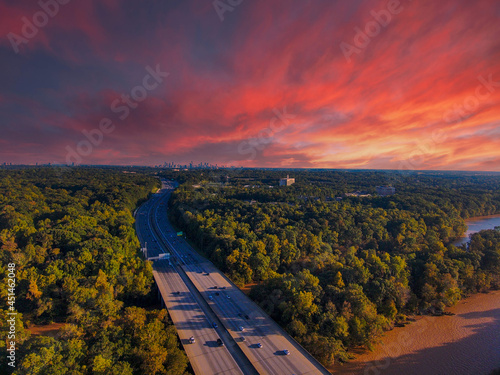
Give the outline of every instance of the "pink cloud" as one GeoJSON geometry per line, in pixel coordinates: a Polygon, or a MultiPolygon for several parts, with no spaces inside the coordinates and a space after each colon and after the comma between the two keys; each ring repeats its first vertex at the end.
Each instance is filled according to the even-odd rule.
{"type": "MultiPolygon", "coordinates": [[[[465,1],[401,1],[401,12],[393,15],[390,23],[348,62],[339,47],[341,42],[354,43],[355,27],[363,28],[373,17],[371,12],[386,9],[386,1],[345,2],[275,3],[261,0],[243,4],[221,22],[211,5],[196,6],[190,2],[166,11],[163,22],[150,21],[147,6],[133,11],[112,0],[104,2],[69,3],[29,46],[31,53],[38,48],[84,71],[88,66],[108,70],[130,82],[122,85],[117,78],[110,82],[132,88],[146,65],[161,63],[172,75],[124,120],[118,120],[109,110],[110,103],[123,93],[119,87],[89,89],[63,82],[59,91],[45,91],[54,100],[59,100],[69,113],[44,113],[39,103],[27,103],[44,122],[61,131],[51,139],[52,150],[58,145],[74,144],[80,140],[82,130],[95,128],[103,116],[111,116],[117,127],[88,158],[88,162],[149,164],[163,160],[206,161],[252,166],[283,166],[367,168],[397,168],[424,148],[426,152],[413,167],[417,169],[500,169],[494,163],[500,156],[498,137],[491,135],[500,122],[500,45],[497,1],[483,0],[480,5],[465,1]],[[271,133],[273,142],[260,145],[253,159],[239,149],[242,142],[271,133]],[[271,129],[276,111],[285,108],[294,117],[278,131],[271,129]],[[434,139],[437,130],[446,134],[446,141],[434,139]],[[487,80],[491,74],[494,85],[485,86],[479,76],[487,80]],[[127,31],[126,21],[138,28],[136,32],[127,31]],[[86,48],[71,46],[75,39],[86,48]]],[[[0,4],[0,14],[10,14],[14,20],[36,8],[0,4]]],[[[4,33],[17,25],[9,20],[3,26],[4,33]]],[[[16,102],[15,97],[4,93],[5,101],[16,102]]],[[[59,148],[59,157],[63,157],[64,146],[59,148]]],[[[51,151],[51,159],[58,156],[57,151],[51,151]]],[[[19,139],[21,145],[29,142],[19,139]]]]}

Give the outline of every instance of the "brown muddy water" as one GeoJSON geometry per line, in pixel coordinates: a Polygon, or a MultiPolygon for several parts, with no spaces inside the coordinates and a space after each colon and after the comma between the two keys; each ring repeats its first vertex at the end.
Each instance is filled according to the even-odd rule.
{"type": "Polygon", "coordinates": [[[331,367],[333,374],[394,375],[488,375],[493,369],[500,368],[500,291],[494,291],[487,294],[477,294],[461,301],[455,306],[447,310],[457,315],[436,317],[431,316],[417,317],[417,321],[405,327],[386,332],[380,343],[372,353],[368,352],[358,355],[356,359],[347,364],[331,367]]]}

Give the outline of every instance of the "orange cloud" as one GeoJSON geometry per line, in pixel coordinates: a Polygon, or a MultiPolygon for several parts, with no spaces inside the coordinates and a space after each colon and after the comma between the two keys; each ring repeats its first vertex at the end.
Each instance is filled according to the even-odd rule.
{"type": "MultiPolygon", "coordinates": [[[[116,120],[116,129],[86,160],[98,163],[154,164],[169,160],[178,162],[201,161],[233,165],[344,168],[478,169],[499,170],[500,80],[499,2],[491,0],[400,1],[398,9],[365,46],[346,59],[340,44],[347,43],[356,46],[356,34],[374,22],[374,14],[389,9],[386,1],[280,1],[257,0],[243,3],[221,21],[212,6],[185,0],[182,4],[142,5],[127,0],[118,8],[116,1],[66,5],[64,17],[54,17],[41,36],[22,56],[27,67],[47,64],[49,83],[37,78],[26,83],[26,90],[13,94],[14,80],[0,94],[0,109],[9,109],[6,118],[11,124],[20,123],[29,135],[7,134],[21,152],[16,156],[13,147],[8,156],[11,160],[28,160],[23,156],[28,144],[33,147],[42,132],[50,127],[52,135],[43,137],[47,143],[34,147],[51,160],[64,158],[64,146],[82,140],[81,130],[94,128],[103,116],[113,116],[108,107],[114,99],[127,92],[142,78],[144,66],[161,63],[172,75],[123,121],[116,120]],[[22,96],[30,99],[28,115],[15,114],[22,96]],[[45,126],[34,125],[41,117],[45,126]]],[[[13,68],[15,61],[11,55],[2,66],[16,78],[23,73],[13,68]]],[[[7,12],[18,17],[32,9],[0,5],[7,12]]],[[[2,54],[7,55],[8,44],[4,40],[2,54]]]]}

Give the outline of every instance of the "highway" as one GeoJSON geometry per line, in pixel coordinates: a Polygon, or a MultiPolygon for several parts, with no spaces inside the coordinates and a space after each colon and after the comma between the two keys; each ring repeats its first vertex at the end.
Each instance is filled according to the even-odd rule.
{"type": "MultiPolygon", "coordinates": [[[[220,337],[212,325],[212,320],[203,310],[198,301],[196,290],[192,291],[179,274],[174,265],[165,260],[158,260],[153,263],[153,274],[163,301],[178,332],[181,342],[188,357],[195,374],[256,374],[256,370],[249,366],[248,361],[245,357],[239,365],[229,352],[227,346],[218,346],[217,341],[220,337]],[[190,337],[194,338],[194,344],[189,341],[190,337]]],[[[153,229],[151,222],[159,195],[156,196],[140,207],[136,215],[136,228],[140,242],[143,248],[147,246],[148,257],[156,257],[167,250],[162,242],[153,229]]]]}
{"type": "Polygon", "coordinates": [[[139,209],[137,216],[137,226],[141,244],[147,242],[148,258],[156,257],[161,253],[167,251],[172,253],[172,266],[168,261],[160,260],[154,262],[154,274],[164,301],[171,315],[187,354],[197,374],[208,374],[205,367],[193,364],[193,361],[208,364],[213,363],[212,373],[221,373],[297,374],[331,374],[308,353],[210,262],[197,253],[183,238],[177,236],[168,219],[167,202],[175,186],[164,180],[161,191],[139,209]],[[204,337],[193,344],[188,344],[189,336],[204,337]],[[216,341],[220,337],[225,344],[224,348],[217,346],[216,341]],[[194,349],[200,346],[200,341],[213,344],[201,345],[206,350],[194,349]],[[181,312],[181,317],[175,320],[172,315],[181,312]],[[220,355],[222,361],[210,357],[220,355]],[[216,331],[212,328],[214,321],[218,327],[216,331]],[[224,365],[220,369],[215,367],[222,362],[224,365]],[[199,373],[195,368],[204,369],[199,373]]]}

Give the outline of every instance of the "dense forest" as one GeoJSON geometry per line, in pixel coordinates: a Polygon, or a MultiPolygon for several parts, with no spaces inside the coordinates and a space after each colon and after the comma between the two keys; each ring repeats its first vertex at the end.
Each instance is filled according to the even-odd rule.
{"type": "MultiPolygon", "coordinates": [[[[181,183],[170,201],[172,221],[187,233],[195,246],[239,285],[254,283],[250,296],[315,356],[326,365],[349,359],[351,347],[372,346],[383,331],[405,323],[410,314],[439,314],[465,295],[500,287],[500,230],[483,231],[473,235],[469,246],[456,247],[451,242],[465,232],[464,218],[500,213],[500,176],[488,174],[431,172],[406,175],[394,172],[356,171],[293,171],[295,185],[279,188],[278,181],[286,172],[271,170],[226,170],[222,171],[169,171],[162,174],[181,183]],[[377,185],[393,185],[396,189],[396,195],[381,197],[374,192],[377,185]]],[[[184,374],[187,370],[188,362],[166,311],[150,309],[155,300],[151,265],[140,258],[138,241],[135,234],[133,212],[159,185],[152,172],[80,167],[76,168],[32,168],[0,170],[0,310],[2,336],[6,335],[8,312],[7,284],[8,264],[16,264],[17,374],[184,374]],[[31,326],[64,322],[56,337],[29,334],[31,326]]],[[[6,369],[6,358],[1,356],[1,369],[6,369]]]]}
{"type": "MultiPolygon", "coordinates": [[[[15,374],[120,374],[184,374],[189,360],[179,348],[178,337],[166,311],[149,309],[156,297],[152,289],[153,278],[151,265],[139,257],[140,244],[135,234],[133,212],[159,185],[158,180],[145,174],[127,173],[116,169],[56,168],[43,167],[6,170],[0,170],[0,309],[2,337],[6,337],[8,304],[6,279],[9,264],[14,263],[16,276],[15,307],[18,313],[16,337],[17,345],[15,374]],[[65,323],[56,337],[30,335],[29,328],[36,324],[49,324],[55,322],[65,323]]],[[[7,374],[6,355],[1,355],[0,366],[7,374]]],[[[4,354],[6,341],[2,339],[0,345],[4,354]]]]}
{"type": "Polygon", "coordinates": [[[325,365],[347,360],[353,347],[370,347],[384,331],[407,322],[408,314],[440,314],[467,294],[500,287],[500,230],[483,231],[473,236],[469,247],[456,247],[451,243],[466,231],[465,218],[500,213],[500,175],[494,174],[435,172],[404,174],[396,172],[366,171],[293,171],[295,185],[278,187],[278,180],[288,172],[272,170],[227,170],[223,171],[167,171],[163,176],[182,182],[170,201],[172,221],[187,233],[194,245],[240,286],[255,282],[249,296],[255,301],[325,365]],[[379,196],[375,193],[377,185],[391,185],[396,188],[396,195],[379,196]]]}

